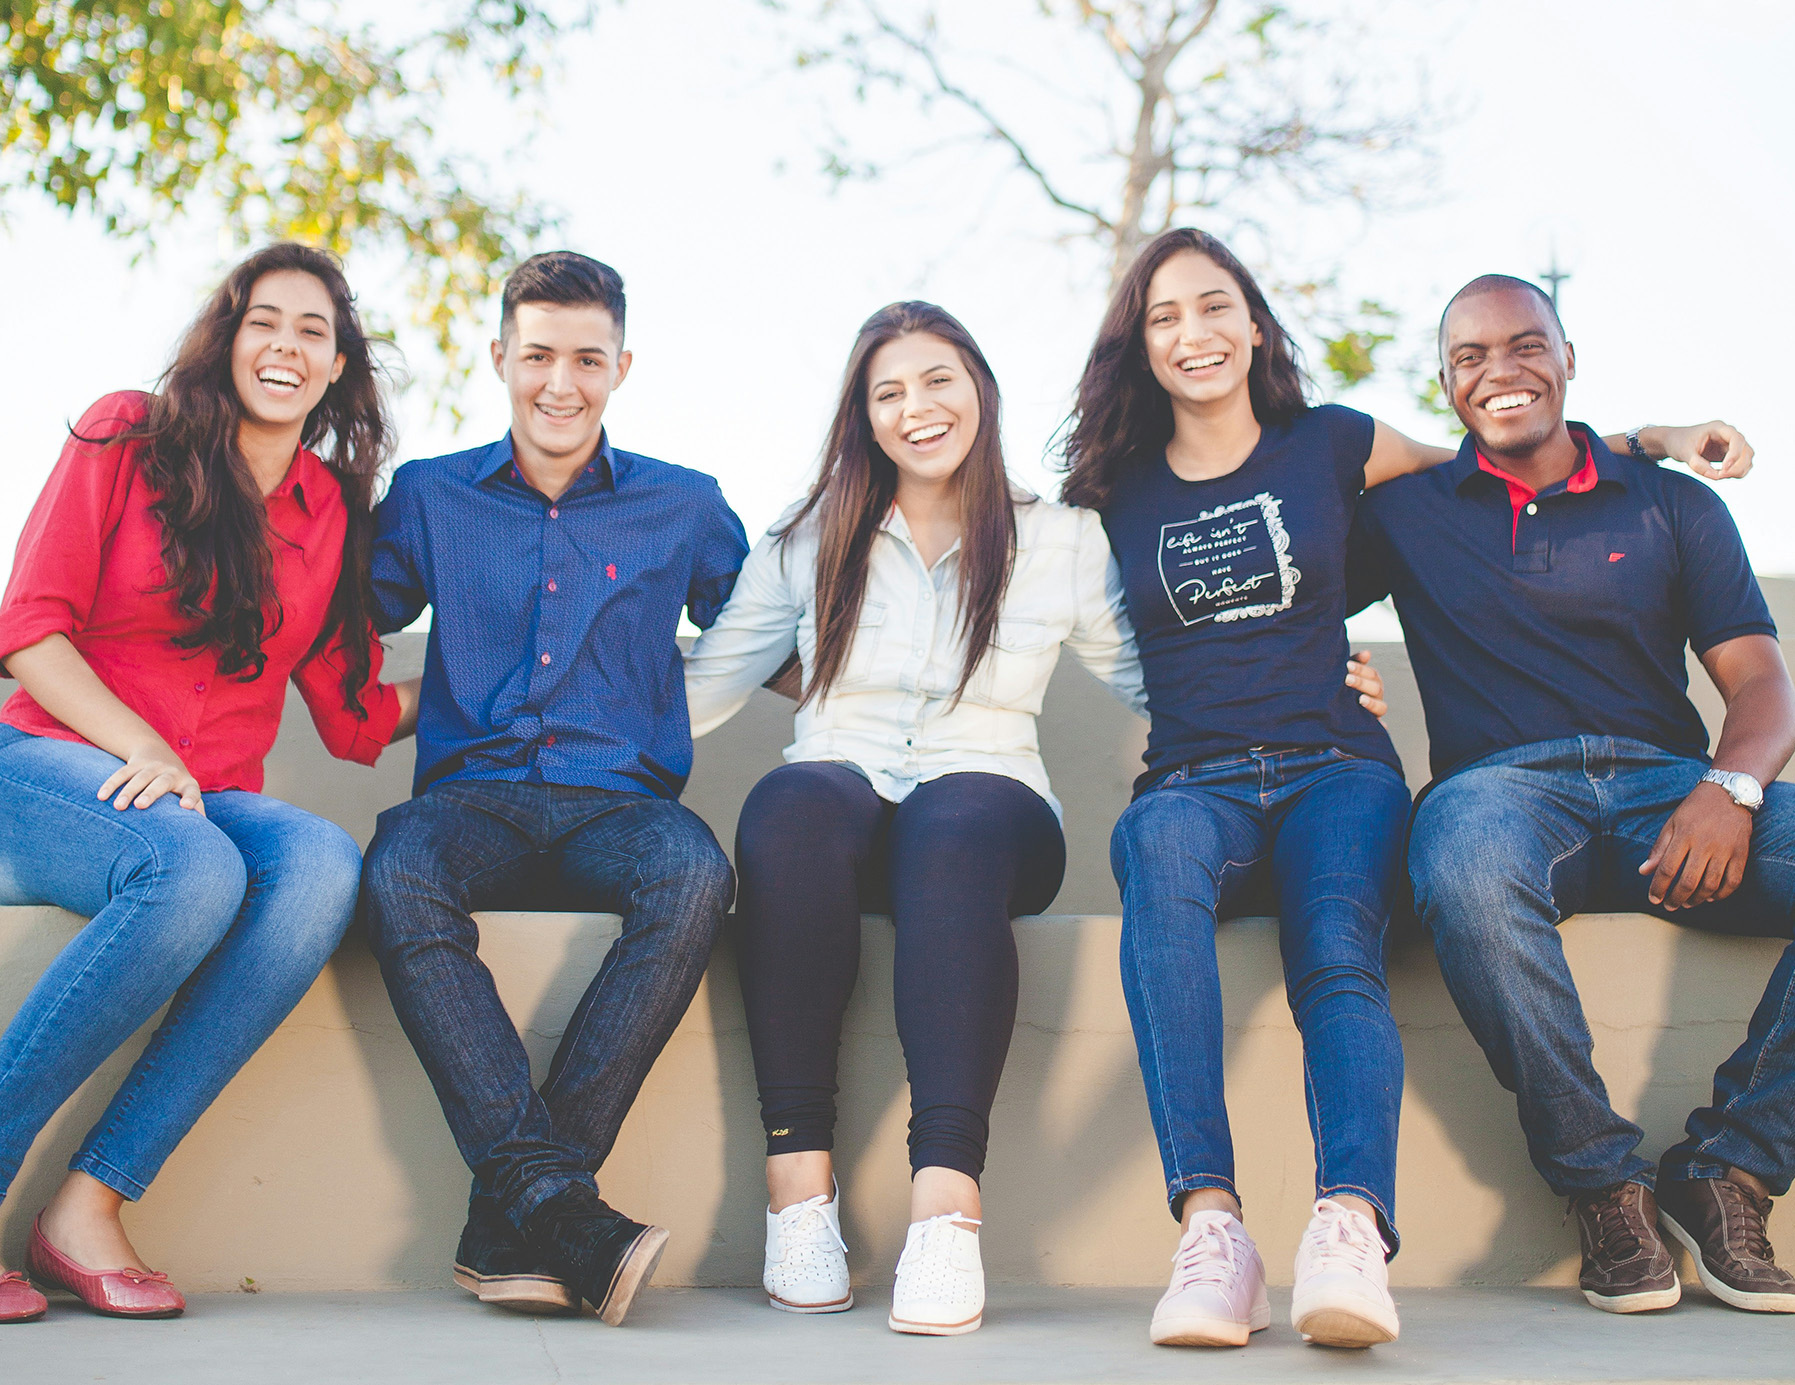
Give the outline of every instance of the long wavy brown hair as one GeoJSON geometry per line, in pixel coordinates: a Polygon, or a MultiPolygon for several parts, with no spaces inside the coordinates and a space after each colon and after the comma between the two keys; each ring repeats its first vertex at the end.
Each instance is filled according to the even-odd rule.
{"type": "Polygon", "coordinates": [[[1143,344],[1149,284],[1157,270],[1175,255],[1191,250],[1208,258],[1237,282],[1261,336],[1248,371],[1248,388],[1254,415],[1262,425],[1287,421],[1307,408],[1308,382],[1293,341],[1277,319],[1253,275],[1218,238],[1194,229],[1178,228],[1162,233],[1143,249],[1112,296],[1078,385],[1075,406],[1060,435],[1067,479],[1061,496],[1067,503],[1092,508],[1104,507],[1122,471],[1162,451],[1173,435],[1173,414],[1169,396],[1153,375],[1143,344]]]}
{"type": "Polygon", "coordinates": [[[340,485],[348,516],[342,569],[314,652],[342,633],[346,664],[342,687],[347,706],[365,716],[361,698],[371,676],[373,492],[377,475],[390,457],[395,439],[382,386],[386,380],[339,262],[327,252],[295,243],[279,243],[260,250],[233,268],[187,329],[156,388],[144,422],[114,437],[86,441],[141,442],[139,465],[160,498],[154,507],[162,528],[166,586],[193,627],[174,642],[183,649],[214,648],[220,673],[251,681],[261,676],[267,660],[261,644],[277,630],[283,617],[273,585],[271,539],[263,497],[238,447],[238,433],[245,411],[232,379],[232,347],[256,282],[266,274],[290,270],[308,273],[324,286],[334,306],[336,349],[345,358],[342,372],[304,421],[300,443],[319,456],[340,485]]]}
{"type": "Polygon", "coordinates": [[[971,335],[957,319],[934,304],[907,300],[884,307],[862,325],[850,354],[817,479],[799,511],[780,531],[782,545],[813,515],[818,531],[816,586],[816,651],[802,705],[824,696],[843,670],[858,628],[873,542],[896,498],[898,470],[874,440],[868,397],[871,358],[887,343],[917,332],[938,337],[956,348],[977,389],[981,421],[970,450],[958,473],[962,515],[957,624],[966,645],[955,701],[961,696],[990,647],[1014,561],[1016,538],[1015,509],[1000,442],[1000,395],[992,369],[971,335]]]}

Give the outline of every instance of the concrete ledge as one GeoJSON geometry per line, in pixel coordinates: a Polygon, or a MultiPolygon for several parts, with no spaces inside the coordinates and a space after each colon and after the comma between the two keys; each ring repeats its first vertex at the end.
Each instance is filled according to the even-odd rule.
{"type": "MultiPolygon", "coordinates": [[[[289,1019],[204,1117],[130,1219],[142,1250],[187,1288],[371,1289],[446,1285],[468,1178],[366,948],[352,939],[289,1019]]],[[[1148,1285],[1162,1281],[1173,1238],[1116,966],[1119,919],[1095,915],[1021,919],[1022,990],[1017,1033],[994,1116],[983,1255],[993,1284],[1148,1285]]],[[[1576,1233],[1528,1166],[1513,1110],[1451,1006],[1428,949],[1408,945],[1391,958],[1394,1005],[1408,1057],[1398,1213],[1406,1244],[1392,1275],[1402,1285],[1573,1283],[1576,1233]]],[[[758,1280],[763,1229],[762,1145],[734,963],[722,947],[694,1004],[650,1078],[600,1181],[617,1205],[674,1232],[658,1281],[670,1285],[750,1285],[758,1280]]],[[[1596,1039],[1596,1057],[1619,1107],[1646,1127],[1649,1154],[1675,1141],[1687,1110],[1706,1099],[1713,1068],[1738,1042],[1782,944],[1695,934],[1642,915],[1573,918],[1563,931],[1596,1039]]],[[[1230,1108],[1246,1210],[1275,1282],[1287,1283],[1313,1180],[1297,1037],[1285,1004],[1273,924],[1243,919],[1222,928],[1230,1108]]],[[[883,919],[866,920],[861,981],[848,1018],[841,1059],[844,1226],[861,1281],[886,1282],[900,1247],[905,1217],[907,1095],[891,1006],[892,933],[883,919]]],[[[540,1072],[618,928],[614,915],[484,914],[482,950],[540,1072]]],[[[50,1124],[0,1212],[0,1251],[17,1265],[30,1221],[148,1033],[127,1044],[50,1124]]],[[[0,908],[0,1025],[82,921],[55,909],[0,908]]],[[[1772,1236],[1795,1242],[1795,1214],[1779,1207],[1772,1236]]]]}

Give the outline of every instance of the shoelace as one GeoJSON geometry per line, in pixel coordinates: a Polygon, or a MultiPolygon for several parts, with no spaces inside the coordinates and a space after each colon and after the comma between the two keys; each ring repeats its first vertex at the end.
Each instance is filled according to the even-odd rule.
{"type": "Polygon", "coordinates": [[[903,1274],[908,1263],[913,1288],[929,1294],[963,1290],[962,1275],[951,1265],[950,1246],[940,1244],[947,1239],[956,1222],[976,1228],[983,1223],[956,1211],[931,1217],[918,1224],[923,1228],[914,1241],[907,1245],[899,1260],[898,1271],[903,1274]],[[920,1275],[919,1265],[936,1272],[924,1278],[920,1275]]]}
{"type": "Polygon", "coordinates": [[[820,1194],[810,1199],[788,1206],[777,1213],[782,1244],[788,1250],[832,1242],[846,1255],[847,1249],[844,1241],[822,1209],[832,1200],[833,1194],[820,1194]]]}
{"type": "MultiPolygon", "coordinates": [[[[1617,1260],[1631,1259],[1642,1251],[1642,1244],[1629,1219],[1625,1200],[1628,1184],[1623,1184],[1612,1191],[1597,1198],[1589,1199],[1588,1204],[1595,1217],[1597,1238],[1604,1253],[1617,1260]]],[[[1573,1198],[1567,1211],[1574,1209],[1577,1200],[1573,1198]]]]}
{"type": "Polygon", "coordinates": [[[1361,1273],[1370,1268],[1373,1257],[1380,1261],[1384,1258],[1380,1236],[1375,1244],[1362,1230],[1357,1215],[1338,1203],[1325,1199],[1316,1204],[1314,1217],[1305,1233],[1304,1244],[1311,1257],[1321,1261],[1344,1260],[1361,1273]]]}
{"type": "Polygon", "coordinates": [[[1226,1219],[1224,1214],[1194,1218],[1191,1230],[1200,1232],[1197,1236],[1183,1240],[1173,1257],[1174,1273],[1177,1289],[1182,1290],[1198,1284],[1228,1285],[1237,1275],[1237,1249],[1234,1239],[1225,1231],[1226,1219]]]}
{"type": "Polygon", "coordinates": [[[1730,1248],[1751,1258],[1774,1264],[1774,1251],[1767,1237],[1766,1217],[1770,1208],[1769,1199],[1761,1200],[1749,1190],[1724,1178],[1716,1180],[1719,1197],[1728,1213],[1729,1228],[1736,1228],[1738,1245],[1730,1248]]]}

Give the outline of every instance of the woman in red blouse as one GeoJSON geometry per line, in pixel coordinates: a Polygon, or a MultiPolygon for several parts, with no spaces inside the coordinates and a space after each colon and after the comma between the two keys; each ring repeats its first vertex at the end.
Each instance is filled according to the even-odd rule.
{"type": "MultiPolygon", "coordinates": [[[[140,1198],[175,1145],[314,981],[353,916],[361,854],[341,828],[259,792],[290,677],[300,688],[324,742],[335,756],[368,764],[415,720],[416,684],[382,684],[368,573],[372,486],[392,440],[374,358],[338,263],[318,250],[285,243],[260,251],[231,272],[190,328],[156,394],[110,394],[82,416],[26,525],[0,612],[0,661],[21,688],[0,710],[0,903],[54,903],[91,918],[40,979],[0,1039],[0,1198],[44,1124],[110,1053],[167,1004],[162,1024],[70,1164],[70,1174],[36,1221],[27,1253],[33,1275],[117,1316],[168,1316],[183,1310],[183,1297],[135,1253],[118,1219],[123,1201],[140,1198]]],[[[41,1316],[46,1301],[17,1274],[0,1274],[0,1322],[41,1316]]]]}

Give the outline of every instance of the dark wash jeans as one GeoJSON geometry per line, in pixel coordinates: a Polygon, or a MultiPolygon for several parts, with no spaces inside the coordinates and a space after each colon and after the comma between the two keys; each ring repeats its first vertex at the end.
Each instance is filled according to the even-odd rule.
{"type": "Polygon", "coordinates": [[[678,802],[642,794],[544,784],[462,780],[442,783],[382,814],[363,871],[362,903],[371,946],[380,963],[396,1012],[436,1090],[461,1153],[475,1176],[474,1197],[486,1196],[519,1227],[544,1199],[593,1174],[607,1156],[647,1073],[691,1001],[733,891],[732,870],[706,824],[678,802]],[[534,1089],[525,1049],[478,954],[474,909],[532,906],[615,912],[623,916],[622,931],[569,1021],[540,1093],[534,1089]]]}
{"type": "Polygon", "coordinates": [[[1308,1114],[1315,1143],[1317,1196],[1359,1195],[1377,1207],[1391,1251],[1399,1244],[1393,1224],[1396,1146],[1404,1067],[1385,977],[1385,941],[1410,797],[1399,774],[1380,762],[1325,749],[1247,753],[1183,767],[1141,794],[1122,815],[1112,836],[1111,861],[1123,896],[1122,976],[1174,1215],[1191,1189],[1220,1188],[1238,1196],[1224,1091],[1222,999],[1215,941],[1217,919],[1237,912],[1255,888],[1275,887],[1287,996],[1302,1037],[1308,1114]]]}
{"type": "MultiPolygon", "coordinates": [[[[1699,931],[1789,938],[1795,925],[1795,785],[1772,783],[1752,828],[1751,854],[1741,887],[1725,900],[1672,912],[1648,903],[1649,878],[1637,874],[1662,827],[1708,766],[1628,738],[1576,737],[1521,746],[1486,757],[1442,782],[1421,801],[1408,852],[1418,914],[1430,930],[1447,986],[1503,1086],[1514,1093],[1533,1164],[1561,1197],[1626,1181],[1654,1184],[1654,1167],[1635,1152],[1643,1131],[1614,1111],[1591,1060],[1591,1038],[1556,927],[1579,911],[1645,911],[1699,931]]],[[[1785,948],[1741,1045],[1716,1071],[1712,1104],[1690,1114],[1683,1139],[1665,1157],[1666,1173],[1688,1179],[1721,1177],[1731,1165],[1755,1174],[1780,1196],[1795,1173],[1795,948],[1785,948]]]]}

